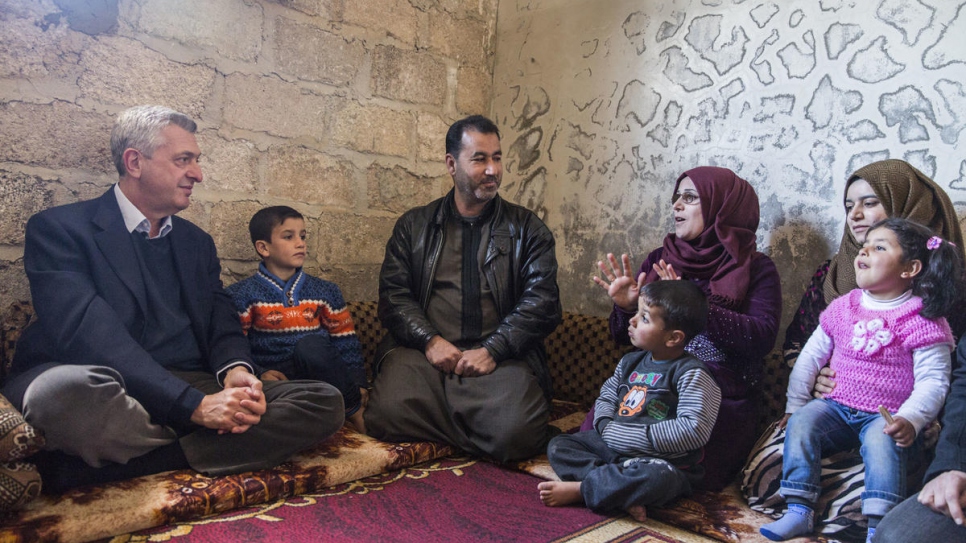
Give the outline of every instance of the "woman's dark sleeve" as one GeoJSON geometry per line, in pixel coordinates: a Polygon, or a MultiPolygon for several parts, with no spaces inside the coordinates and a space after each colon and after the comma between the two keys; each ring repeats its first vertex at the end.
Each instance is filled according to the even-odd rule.
{"type": "Polygon", "coordinates": [[[727,354],[727,363],[739,374],[746,374],[746,366],[759,363],[774,346],[776,341],[781,314],[782,302],[780,278],[776,267],[769,257],[759,253],[752,264],[749,286],[742,312],[736,311],[712,304],[709,307],[709,315],[706,333],[708,337],[715,346],[727,354]]]}
{"type": "Polygon", "coordinates": [[[799,355],[803,346],[811,335],[818,327],[820,314],[827,306],[824,297],[824,282],[831,261],[827,260],[818,267],[803,295],[799,306],[786,330],[783,352],[784,360],[789,367],[793,366],[799,355]]]}

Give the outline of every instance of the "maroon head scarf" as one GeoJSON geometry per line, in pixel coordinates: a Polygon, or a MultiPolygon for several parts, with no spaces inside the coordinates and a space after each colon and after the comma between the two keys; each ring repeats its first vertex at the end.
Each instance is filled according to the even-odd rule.
{"type": "MultiPolygon", "coordinates": [[[[729,169],[717,167],[699,167],[684,172],[678,179],[673,190],[676,194],[682,178],[690,177],[698,192],[705,229],[698,237],[690,241],[679,240],[675,233],[667,234],[663,247],[663,259],[681,275],[709,280],[711,293],[709,302],[732,309],[738,308],[745,298],[749,286],[751,261],[756,251],[756,232],[759,222],[759,200],[752,186],[729,169]]],[[[648,270],[647,281],[658,280],[657,272],[648,270]]]]}

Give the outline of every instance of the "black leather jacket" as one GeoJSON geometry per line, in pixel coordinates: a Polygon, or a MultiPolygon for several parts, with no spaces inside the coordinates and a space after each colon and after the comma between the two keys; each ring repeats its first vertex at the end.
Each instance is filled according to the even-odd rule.
{"type": "MultiPolygon", "coordinates": [[[[561,322],[562,314],[556,277],[555,241],[551,232],[541,220],[530,211],[496,196],[493,203],[495,207],[483,269],[493,294],[501,322],[495,331],[481,342],[497,363],[509,359],[526,360],[537,376],[543,390],[549,398],[552,390],[543,341],[561,322]]],[[[377,368],[386,352],[399,345],[422,351],[433,336],[438,335],[437,329],[427,317],[426,312],[438,260],[442,248],[445,222],[453,211],[453,190],[446,196],[427,205],[408,211],[398,219],[388,243],[380,275],[378,314],[383,326],[390,332],[377,353],[377,368]]]]}

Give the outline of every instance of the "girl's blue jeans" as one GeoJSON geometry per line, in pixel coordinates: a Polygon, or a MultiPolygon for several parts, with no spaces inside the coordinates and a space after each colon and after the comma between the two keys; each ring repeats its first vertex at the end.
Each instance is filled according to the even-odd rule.
{"type": "Polygon", "coordinates": [[[882,516],[905,498],[907,494],[906,476],[908,463],[923,453],[921,436],[908,448],[900,448],[891,437],[883,433],[886,422],[878,413],[869,413],[844,406],[833,400],[811,400],[792,415],[788,422],[784,447],[783,478],[780,483],[782,497],[794,498],[814,506],[821,492],[821,458],[837,452],[859,448],[865,465],[865,488],[861,495],[863,516],[882,516]]]}

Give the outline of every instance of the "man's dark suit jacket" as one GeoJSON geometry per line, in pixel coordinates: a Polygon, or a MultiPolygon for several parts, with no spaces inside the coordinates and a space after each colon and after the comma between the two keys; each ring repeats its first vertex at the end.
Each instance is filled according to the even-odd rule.
{"type": "MultiPolygon", "coordinates": [[[[159,365],[138,343],[145,330],[146,293],[131,234],[127,230],[112,188],[99,198],[49,209],[36,214],[27,222],[24,261],[38,321],[27,328],[19,342],[12,370],[2,392],[20,408],[24,389],[35,376],[55,364],[108,366],[120,372],[129,395],[141,402],[156,423],[185,428],[204,394],[159,365]]],[[[194,224],[174,216],[170,237],[184,303],[206,367],[214,374],[234,360],[243,360],[252,365],[248,342],[243,334],[230,297],[224,292],[220,278],[220,265],[212,238],[194,224]]]]}
{"type": "Polygon", "coordinates": [[[928,469],[925,478],[925,483],[944,472],[953,470],[966,472],[966,335],[959,342],[956,351],[953,355],[951,383],[950,389],[945,401],[944,413],[942,419],[942,428],[936,448],[935,458],[928,469]]]}

